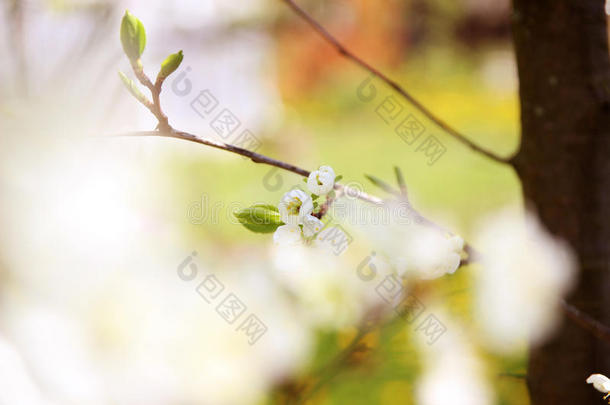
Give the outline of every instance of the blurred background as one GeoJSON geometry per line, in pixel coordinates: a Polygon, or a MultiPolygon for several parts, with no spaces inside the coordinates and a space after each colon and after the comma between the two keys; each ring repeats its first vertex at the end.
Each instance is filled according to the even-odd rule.
{"type": "MultiPolygon", "coordinates": [[[[336,218],[352,240],[346,253],[326,259],[285,256],[268,235],[250,233],[235,221],[231,212],[258,202],[277,203],[284,192],[302,183],[300,178],[219,150],[174,139],[113,137],[123,132],[154,129],[155,119],[121,86],[118,69],[133,77],[119,41],[119,23],[126,8],[143,21],[148,34],[143,69],[153,77],[165,56],[183,49],[185,57],[181,67],[167,80],[161,99],[171,124],[178,129],[232,143],[241,142],[247,129],[250,149],[310,169],[327,163],[352,187],[384,197],[384,193],[365,180],[366,173],[393,183],[393,166],[402,168],[414,207],[469,240],[480,218],[502,207],[521,204],[519,181],[511,170],[495,164],[457,143],[386,86],[343,58],[278,0],[96,1],[1,1],[0,15],[0,404],[249,404],[282,403],[301,388],[325,381],[307,400],[317,404],[416,404],[422,353],[417,344],[417,322],[394,321],[366,336],[367,351],[344,360],[338,373],[323,377],[328,365],[357,332],[373,288],[354,276],[356,269],[372,252],[357,222],[336,218]],[[246,308],[240,321],[229,324],[217,310],[217,303],[232,292],[246,308]],[[267,331],[253,345],[239,325],[251,313],[264,323],[267,331]],[[224,108],[241,124],[231,133],[216,133],[211,124],[224,108]],[[396,129],[409,115],[424,130],[416,142],[407,142],[396,129]],[[211,277],[225,287],[216,302],[206,303],[199,286],[211,277]],[[417,145],[430,135],[442,145],[443,154],[432,158],[417,145]],[[196,108],[202,96],[217,107],[209,113],[196,108]],[[178,276],[187,267],[194,278],[178,276]]],[[[303,0],[298,2],[347,47],[400,83],[439,116],[472,139],[504,156],[512,152],[519,142],[518,83],[510,34],[509,0],[395,0],[380,2],[361,0],[303,0]]],[[[428,313],[435,313],[459,342],[473,343],[489,393],[482,403],[526,404],[525,350],[504,357],[485,350],[462,327],[472,328],[472,268],[464,267],[455,274],[426,284],[420,298],[428,313]]]]}

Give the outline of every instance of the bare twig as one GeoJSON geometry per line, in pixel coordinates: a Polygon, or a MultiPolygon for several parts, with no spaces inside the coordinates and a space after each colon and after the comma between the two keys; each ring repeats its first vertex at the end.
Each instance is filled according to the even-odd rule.
{"type": "Polygon", "coordinates": [[[144,72],[141,64],[138,59],[137,63],[132,61],[131,65],[135,75],[140,83],[149,89],[153,99],[152,104],[148,103],[144,103],[144,104],[158,120],[158,128],[165,131],[171,131],[173,130],[169,124],[167,116],[164,113],[161,107],[160,96],[162,89],[163,80],[158,78],[154,85],[152,82],[144,72]]]}
{"type": "Polygon", "coordinates": [[[315,214],[312,214],[319,219],[323,219],[322,218],[330,209],[334,201],[338,198],[342,196],[345,191],[344,188],[346,187],[342,187],[341,189],[336,191],[334,195],[329,194],[327,197],[325,202],[320,206],[320,210],[315,214]]]}
{"type": "Polygon", "coordinates": [[[401,86],[383,73],[347,49],[335,38],[318,22],[292,0],[281,0],[286,4],[299,16],[311,26],[322,38],[336,49],[340,54],[349,59],[383,81],[424,114],[429,119],[450,135],[472,150],[481,154],[499,163],[508,164],[512,164],[512,158],[505,158],[476,144],[461,133],[451,127],[415,98],[401,86]]]}
{"type": "Polygon", "coordinates": [[[589,331],[593,335],[599,339],[610,343],[610,327],[603,324],[587,314],[581,311],[563,299],[561,303],[563,310],[567,317],[584,329],[589,331]]]}
{"type": "MultiPolygon", "coordinates": [[[[201,137],[186,132],[176,131],[170,127],[168,130],[140,131],[126,133],[115,135],[132,137],[143,136],[153,136],[173,138],[184,140],[212,147],[240,155],[249,158],[252,162],[273,166],[300,175],[304,177],[308,177],[310,172],[297,166],[233,145],[201,137]]],[[[383,204],[383,199],[366,193],[360,190],[337,183],[334,187],[338,194],[347,195],[351,196],[366,202],[378,205],[383,204]]],[[[406,203],[411,217],[416,224],[431,227],[441,232],[452,233],[448,230],[423,216],[407,202],[406,203]]],[[[468,254],[468,258],[462,260],[461,265],[468,264],[478,260],[479,254],[472,246],[465,244],[464,250],[468,254]]],[[[332,204],[333,200],[330,200],[328,207],[332,204]]]]}
{"type": "MultiPolygon", "coordinates": [[[[177,131],[170,128],[169,130],[139,131],[120,134],[116,136],[153,136],[174,138],[193,142],[234,153],[249,158],[252,162],[273,166],[308,178],[310,172],[302,168],[237,146],[201,137],[185,132],[177,131]]],[[[337,183],[334,188],[340,192],[357,198],[364,201],[375,204],[382,204],[383,200],[375,196],[370,195],[359,190],[337,183]]]]}

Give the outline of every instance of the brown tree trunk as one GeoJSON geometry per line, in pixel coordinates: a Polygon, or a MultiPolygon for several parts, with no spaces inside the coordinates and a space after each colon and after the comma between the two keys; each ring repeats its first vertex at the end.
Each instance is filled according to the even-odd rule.
{"type": "MultiPolygon", "coordinates": [[[[610,64],[603,0],[514,0],[513,31],[520,83],[522,147],[514,163],[522,181],[525,199],[533,204],[546,227],[553,233],[569,241],[578,255],[581,271],[578,284],[569,299],[573,305],[605,323],[610,324],[610,64]]],[[[596,338],[565,318],[563,324],[554,337],[543,346],[531,349],[527,381],[533,405],[580,404],[602,404],[601,395],[584,382],[588,375],[597,372],[610,375],[610,345],[596,338]]]]}

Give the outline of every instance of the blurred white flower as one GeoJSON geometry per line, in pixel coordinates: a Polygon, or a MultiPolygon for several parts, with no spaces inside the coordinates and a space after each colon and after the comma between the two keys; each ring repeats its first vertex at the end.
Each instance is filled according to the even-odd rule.
{"type": "Polygon", "coordinates": [[[384,202],[374,217],[368,218],[362,225],[364,236],[368,238],[374,250],[382,252],[395,267],[399,276],[410,275],[423,279],[433,279],[455,272],[459,266],[464,245],[464,241],[460,236],[444,234],[441,230],[417,222],[418,215],[411,207],[407,201],[401,200],[384,202]]]}
{"type": "Polygon", "coordinates": [[[310,196],[301,190],[295,189],[284,194],[278,206],[281,219],[285,224],[292,225],[298,225],[302,224],[304,218],[312,213],[313,209],[313,202],[310,196]]]}
{"type": "MultiPolygon", "coordinates": [[[[17,343],[17,347],[25,360],[28,364],[34,378],[48,396],[55,398],[63,403],[67,403],[71,401],[95,404],[105,403],[101,375],[93,363],[94,357],[90,351],[91,347],[84,331],[73,317],[54,309],[31,307],[17,310],[6,315],[8,336],[17,343]]],[[[7,381],[0,381],[1,385],[7,381]]]]}
{"type": "Polygon", "coordinates": [[[366,289],[369,286],[357,277],[353,268],[339,257],[335,256],[328,250],[314,244],[310,246],[302,245],[273,247],[271,252],[275,271],[278,279],[291,293],[297,300],[302,320],[311,327],[338,328],[355,324],[359,319],[369,304],[366,289]]]}
{"type": "MultiPolygon", "coordinates": [[[[465,337],[458,335],[456,331],[463,330],[458,324],[446,324],[447,331],[441,338],[431,345],[424,344],[425,338],[424,333],[419,333],[416,337],[420,344],[424,368],[424,372],[416,384],[416,397],[418,405],[487,405],[492,404],[492,391],[484,375],[481,363],[465,337]]],[[[440,311],[434,310],[435,315],[440,311]]]]}
{"type": "Polygon", "coordinates": [[[0,391],[0,405],[11,405],[15,404],[28,405],[51,405],[51,402],[46,401],[41,395],[40,391],[36,383],[28,371],[26,365],[17,350],[7,341],[2,337],[0,337],[0,385],[3,387],[0,391]]]}
{"type": "Polygon", "coordinates": [[[321,220],[316,217],[312,215],[307,215],[303,220],[303,233],[305,237],[310,237],[320,232],[324,226],[324,224],[321,220]]]}
{"type": "Polygon", "coordinates": [[[301,234],[302,233],[301,228],[297,225],[289,225],[283,225],[278,227],[274,233],[273,238],[274,243],[280,245],[291,245],[300,243],[302,239],[301,234]]]}
{"type": "Polygon", "coordinates": [[[511,211],[506,210],[482,222],[475,244],[482,252],[484,266],[476,273],[475,286],[476,318],[482,328],[485,342],[493,349],[504,352],[516,350],[520,344],[529,343],[536,344],[545,338],[552,330],[559,319],[558,314],[561,297],[566,293],[574,280],[575,262],[569,246],[550,235],[532,214],[528,213],[524,216],[511,211]]]}
{"type": "Polygon", "coordinates": [[[593,385],[599,392],[605,393],[610,395],[610,379],[604,375],[600,374],[592,374],[587,378],[586,382],[593,385]]]}
{"type": "Polygon", "coordinates": [[[399,274],[413,274],[422,279],[433,279],[438,278],[446,274],[453,274],[459,266],[461,259],[461,254],[464,244],[463,239],[459,236],[445,236],[435,229],[420,226],[414,235],[408,239],[404,249],[404,255],[394,258],[399,274]]]}
{"type": "Polygon", "coordinates": [[[334,185],[335,177],[335,173],[333,169],[329,166],[320,166],[319,169],[311,172],[308,178],[307,185],[310,192],[317,195],[324,195],[328,193],[333,189],[334,185]]]}

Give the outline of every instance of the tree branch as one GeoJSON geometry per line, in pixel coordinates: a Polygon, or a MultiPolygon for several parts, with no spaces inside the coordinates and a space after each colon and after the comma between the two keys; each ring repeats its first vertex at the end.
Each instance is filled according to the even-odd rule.
{"type": "MultiPolygon", "coordinates": [[[[156,136],[180,139],[212,147],[240,155],[248,158],[254,162],[273,166],[305,177],[309,176],[310,172],[297,166],[230,144],[205,138],[189,133],[175,130],[168,122],[167,116],[163,113],[160,102],[160,94],[162,90],[163,79],[158,78],[154,84],[144,72],[139,60],[131,64],[134,72],[140,83],[149,89],[154,100],[151,104],[147,99],[144,104],[158,120],[157,130],[151,131],[141,131],[125,133],[116,136],[156,136]]],[[[406,207],[414,222],[420,225],[431,227],[441,232],[452,233],[423,216],[411,206],[406,195],[406,186],[399,169],[395,168],[400,188],[404,192],[404,196],[399,192],[393,193],[406,203],[406,207]]],[[[385,201],[380,198],[368,194],[359,190],[335,182],[334,188],[338,195],[345,194],[373,204],[380,205],[385,201]]],[[[477,255],[475,251],[471,246],[465,245],[464,249],[468,254],[468,259],[463,260],[460,264],[466,264],[473,261],[477,255]]],[[[329,209],[334,199],[328,199],[320,212],[320,218],[329,209]]],[[[376,184],[384,183],[379,180],[368,177],[376,184]]],[[[392,192],[392,188],[388,185],[386,190],[392,192]]]]}
{"type": "Polygon", "coordinates": [[[478,145],[450,126],[437,116],[402,87],[383,73],[347,49],[335,38],[319,23],[304,10],[297,5],[293,0],[281,0],[286,4],[299,16],[313,28],[321,37],[338,51],[343,56],[352,61],[380,79],[397,92],[415,107],[423,114],[447,133],[472,150],[481,154],[499,163],[512,165],[512,161],[513,157],[507,158],[502,157],[478,145]]]}
{"type": "MultiPolygon", "coordinates": [[[[152,136],[174,138],[196,143],[233,153],[249,158],[253,162],[272,166],[300,175],[304,177],[308,177],[310,172],[297,166],[233,145],[201,137],[187,132],[177,131],[170,127],[167,131],[161,129],[153,131],[140,131],[118,134],[114,136],[126,136],[130,137],[147,136],[152,136]]],[[[360,190],[336,183],[334,187],[338,194],[349,195],[366,202],[378,205],[383,204],[383,199],[366,193],[360,190]]],[[[434,228],[441,232],[451,233],[450,231],[423,216],[406,201],[409,211],[415,223],[434,228]]],[[[465,244],[464,251],[468,254],[468,258],[462,260],[461,265],[465,265],[478,260],[479,254],[472,246],[465,244]]],[[[330,200],[329,205],[333,203],[330,200]]]]}
{"type": "MultiPolygon", "coordinates": [[[[310,172],[302,168],[237,146],[205,138],[189,133],[175,130],[170,128],[169,130],[140,131],[119,134],[116,136],[153,136],[174,138],[188,141],[212,147],[240,155],[249,158],[251,161],[276,167],[299,175],[304,177],[308,177],[310,172]]],[[[367,202],[378,205],[383,203],[383,200],[375,196],[370,195],[359,190],[337,183],[334,188],[344,194],[350,195],[367,202]]]]}

